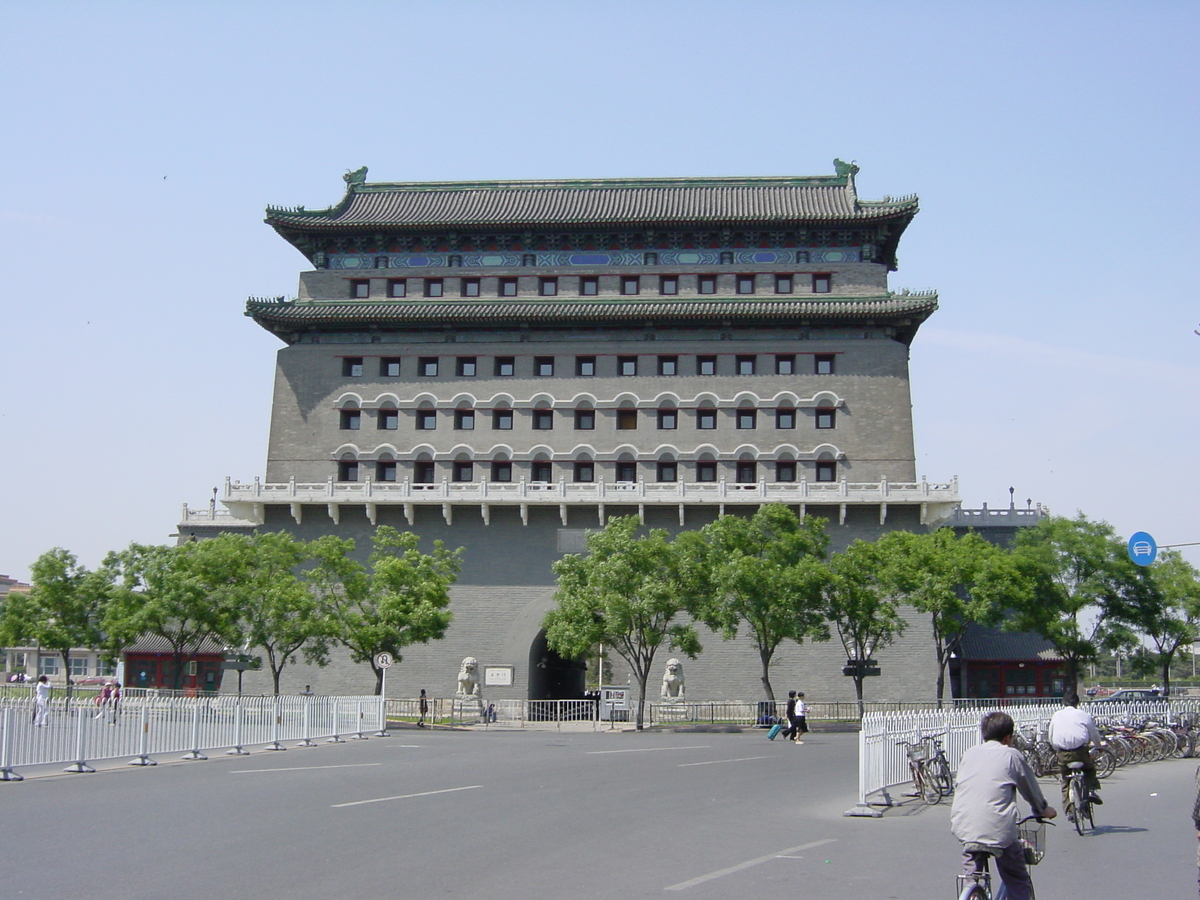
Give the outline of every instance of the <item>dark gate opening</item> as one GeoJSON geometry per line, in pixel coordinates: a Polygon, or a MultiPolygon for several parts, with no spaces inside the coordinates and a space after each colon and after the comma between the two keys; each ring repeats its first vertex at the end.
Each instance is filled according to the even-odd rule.
{"type": "Polygon", "coordinates": [[[529,677],[528,700],[584,700],[586,664],[583,660],[565,659],[548,647],[545,630],[539,632],[531,645],[529,659],[529,677]]]}

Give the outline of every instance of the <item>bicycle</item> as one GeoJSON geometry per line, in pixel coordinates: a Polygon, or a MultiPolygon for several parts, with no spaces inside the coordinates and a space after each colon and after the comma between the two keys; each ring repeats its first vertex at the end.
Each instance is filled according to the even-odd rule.
{"type": "Polygon", "coordinates": [[[905,741],[894,742],[898,746],[904,746],[909,763],[911,776],[917,795],[930,805],[936,804],[953,791],[953,779],[948,762],[941,748],[941,741],[935,740],[939,735],[924,735],[915,742],[905,741]]]}
{"type": "MultiPolygon", "coordinates": [[[[993,900],[989,859],[1000,854],[996,849],[976,844],[966,844],[965,848],[970,852],[975,869],[971,874],[961,874],[956,877],[956,889],[959,900],[993,900]]],[[[1045,826],[1048,821],[1033,814],[1018,822],[1018,839],[1022,842],[1026,865],[1030,867],[1037,865],[1045,856],[1045,826]]]]}
{"type": "Polygon", "coordinates": [[[1091,800],[1091,793],[1087,786],[1084,770],[1084,763],[1076,761],[1067,764],[1070,771],[1068,787],[1068,794],[1069,800],[1066,811],[1069,818],[1074,822],[1077,833],[1082,836],[1087,832],[1094,830],[1094,806],[1091,800]]]}

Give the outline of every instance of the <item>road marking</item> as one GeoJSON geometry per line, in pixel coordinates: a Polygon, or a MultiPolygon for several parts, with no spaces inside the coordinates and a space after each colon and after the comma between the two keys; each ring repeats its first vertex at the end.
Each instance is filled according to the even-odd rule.
{"type": "Polygon", "coordinates": [[[264,768],[244,770],[232,770],[227,774],[239,774],[265,772],[283,772],[313,770],[328,769],[335,769],[357,767],[376,766],[383,765],[380,763],[329,765],[315,766],[264,768]]]}
{"type": "Polygon", "coordinates": [[[707,765],[723,763],[756,760],[770,758],[766,756],[750,757],[690,763],[684,764],[676,764],[680,767],[702,766],[707,765]]]}
{"type": "Polygon", "coordinates": [[[470,785],[461,787],[393,796],[356,801],[331,805],[331,808],[341,808],[381,802],[450,793],[480,788],[483,785],[470,785]]]}
{"type": "Polygon", "coordinates": [[[834,842],[838,839],[825,839],[790,848],[751,860],[680,883],[664,888],[669,891],[678,891],[743,870],[768,861],[827,844],[834,842]]]}
{"type": "Polygon", "coordinates": [[[586,755],[593,755],[642,752],[676,751],[681,750],[704,749],[708,749],[707,745],[702,746],[668,747],[642,748],[634,748],[618,750],[592,751],[588,751],[586,755]]]}

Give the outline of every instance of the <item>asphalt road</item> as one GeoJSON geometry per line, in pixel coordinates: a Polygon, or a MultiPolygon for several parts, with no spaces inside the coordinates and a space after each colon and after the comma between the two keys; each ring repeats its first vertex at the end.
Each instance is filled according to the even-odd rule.
{"type": "MultiPolygon", "coordinates": [[[[948,830],[949,803],[929,808],[914,801],[875,819],[842,817],[855,800],[857,738],[852,734],[811,734],[805,746],[768,742],[758,729],[737,733],[421,731],[410,728],[380,739],[141,768],[110,768],[91,775],[37,775],[19,783],[0,783],[6,850],[0,857],[0,899],[39,897],[140,900],[219,897],[558,898],[717,898],[780,895],[803,898],[951,898],[959,851],[948,830]]],[[[1196,897],[1196,839],[1190,823],[1196,760],[1173,760],[1129,768],[1107,780],[1096,834],[1081,838],[1066,824],[1051,830],[1047,860],[1034,871],[1040,897],[1196,897]]]]}

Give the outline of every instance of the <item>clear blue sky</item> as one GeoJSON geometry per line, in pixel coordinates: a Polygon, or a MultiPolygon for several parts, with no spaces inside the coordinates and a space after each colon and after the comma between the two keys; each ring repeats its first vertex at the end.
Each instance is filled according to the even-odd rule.
{"type": "Polygon", "coordinates": [[[1197,148],[1200,5],[1194,2],[526,2],[350,3],[5,3],[0,65],[6,98],[0,118],[0,224],[4,285],[0,292],[0,571],[27,580],[30,562],[53,545],[69,548],[89,567],[130,542],[167,542],[184,503],[201,508],[226,475],[245,481],[263,473],[276,340],[241,315],[247,296],[293,295],[304,259],[261,221],[266,204],[323,207],[342,197],[342,172],[366,164],[372,180],[829,174],[834,156],[858,161],[861,197],[918,193],[922,209],[903,240],[892,288],[937,288],[942,302],[911,348],[919,473],[939,482],[958,475],[965,506],[1007,505],[1009,496],[1108,521],[1123,535],[1147,529],[1162,543],[1199,541],[1197,447],[1200,442],[1200,305],[1195,298],[1198,193],[1197,148]]]}

